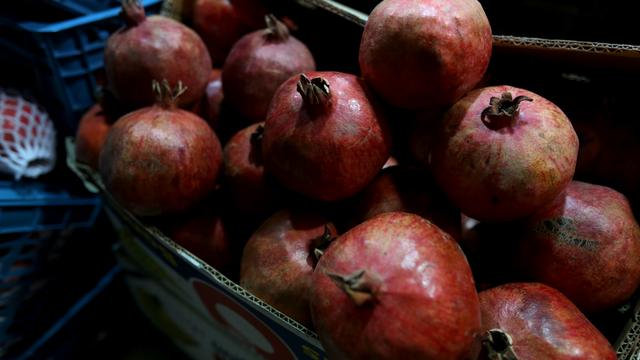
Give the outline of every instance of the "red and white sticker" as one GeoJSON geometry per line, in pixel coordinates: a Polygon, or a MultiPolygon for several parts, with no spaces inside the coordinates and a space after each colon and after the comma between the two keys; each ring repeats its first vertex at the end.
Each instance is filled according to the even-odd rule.
{"type": "Polygon", "coordinates": [[[282,339],[262,321],[253,314],[224,293],[200,280],[193,279],[192,284],[198,295],[214,320],[219,323],[227,327],[229,331],[249,345],[258,353],[266,359],[275,359],[280,360],[295,359],[293,353],[282,339]]]}

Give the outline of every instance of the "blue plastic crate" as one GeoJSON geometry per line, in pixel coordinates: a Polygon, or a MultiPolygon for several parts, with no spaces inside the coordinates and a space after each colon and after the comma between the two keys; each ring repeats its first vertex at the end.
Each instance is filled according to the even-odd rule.
{"type": "MultiPolygon", "coordinates": [[[[95,91],[103,82],[103,56],[104,46],[109,35],[125,24],[119,16],[120,6],[108,10],[53,23],[33,22],[0,17],[0,78],[10,78],[15,82],[10,85],[27,91],[36,97],[40,103],[44,105],[54,121],[59,132],[65,135],[71,135],[75,133],[78,121],[84,112],[95,103],[95,91]]],[[[158,13],[161,6],[161,0],[141,0],[148,14],[158,13]]]]}
{"type": "MultiPolygon", "coordinates": [[[[27,182],[21,183],[5,181],[0,181],[0,358],[3,350],[9,349],[11,344],[20,339],[21,334],[11,329],[15,322],[26,321],[15,317],[21,305],[29,300],[41,288],[45,285],[49,276],[47,264],[51,249],[56,246],[56,242],[62,239],[74,229],[92,227],[100,211],[101,199],[94,195],[79,196],[43,183],[35,182],[27,182]]],[[[42,297],[41,301],[46,301],[46,297],[42,297]]]]}

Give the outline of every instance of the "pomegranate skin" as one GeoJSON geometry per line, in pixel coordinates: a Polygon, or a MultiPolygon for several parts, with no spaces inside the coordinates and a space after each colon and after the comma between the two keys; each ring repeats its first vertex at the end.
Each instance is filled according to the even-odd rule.
{"type": "Polygon", "coordinates": [[[406,167],[401,164],[382,170],[370,184],[358,195],[357,202],[353,212],[353,224],[355,225],[372,218],[381,213],[399,211],[417,214],[432,222],[457,240],[461,238],[461,216],[459,211],[451,205],[447,198],[440,192],[431,176],[415,168],[406,167]]]}
{"type": "Polygon", "coordinates": [[[475,0],[386,0],[379,3],[370,14],[361,39],[359,54],[359,62],[363,77],[384,100],[395,106],[408,109],[429,108],[449,106],[477,85],[487,69],[492,49],[492,35],[489,22],[480,3],[475,0]]]}
{"type": "Polygon", "coordinates": [[[336,239],[320,259],[313,275],[311,291],[311,312],[316,329],[328,357],[333,359],[476,359],[479,349],[480,314],[478,298],[468,264],[462,252],[454,240],[430,222],[416,215],[398,212],[382,214],[355,227],[336,239]],[[358,305],[326,273],[348,275],[361,270],[375,279],[371,301],[358,305]]]}
{"type": "Polygon", "coordinates": [[[304,44],[294,37],[288,34],[280,40],[268,35],[267,28],[249,33],[236,42],[230,52],[224,64],[222,76],[223,89],[226,101],[238,112],[252,122],[264,121],[271,99],[280,85],[292,76],[302,72],[315,70],[315,61],[310,51],[304,44]]]}
{"type": "Polygon", "coordinates": [[[239,17],[235,8],[229,0],[196,0],[194,5],[193,14],[193,29],[199,34],[206,45],[213,64],[217,66],[221,66],[232,47],[234,43],[246,33],[250,31],[250,28],[243,24],[239,17]]]}
{"type": "Polygon", "coordinates": [[[152,80],[160,81],[166,79],[171,84],[177,84],[180,80],[188,90],[177,99],[178,107],[186,107],[200,100],[204,92],[208,77],[212,68],[211,59],[205,46],[201,39],[193,30],[174,20],[160,16],[150,16],[135,26],[122,28],[110,36],[105,47],[104,60],[108,87],[120,102],[131,109],[136,109],[155,103],[155,98],[151,86],[152,80]]]}
{"type": "Polygon", "coordinates": [[[233,208],[243,214],[250,214],[255,215],[264,214],[274,209],[278,200],[273,185],[267,179],[264,169],[262,153],[262,142],[259,128],[264,126],[263,122],[251,125],[235,134],[225,145],[223,152],[225,180],[233,208]]]}
{"type": "Polygon", "coordinates": [[[336,236],[336,229],[330,222],[321,216],[314,213],[291,210],[282,210],[269,217],[253,234],[245,246],[242,257],[240,275],[240,285],[261,299],[292,318],[308,328],[313,328],[309,307],[311,279],[316,262],[314,251],[325,231],[325,225],[331,236],[336,236]]]}
{"type": "Polygon", "coordinates": [[[103,109],[100,103],[96,103],[80,119],[76,133],[75,146],[76,157],[78,161],[84,163],[97,170],[99,161],[99,155],[111,126],[112,121],[108,115],[103,109]]]}
{"type": "Polygon", "coordinates": [[[258,29],[264,26],[264,18],[267,14],[267,10],[265,6],[261,0],[233,0],[232,2],[237,14],[241,21],[252,29],[258,29]]]}
{"type": "Polygon", "coordinates": [[[183,211],[194,205],[214,190],[219,171],[222,165],[222,151],[218,138],[205,121],[194,114],[180,109],[165,109],[157,104],[128,114],[117,121],[110,131],[100,155],[99,166],[101,177],[107,189],[119,203],[137,216],[152,216],[183,211]]]}
{"type": "Polygon", "coordinates": [[[578,150],[578,138],[569,120],[557,106],[540,96],[529,91],[508,86],[495,86],[472,91],[448,110],[436,135],[431,150],[431,168],[439,184],[462,213],[480,221],[508,221],[528,216],[550,202],[566,188],[574,175],[578,150]],[[522,101],[510,124],[500,127],[498,122],[482,116],[483,111],[489,106],[491,96],[500,98],[506,91],[514,97],[527,96],[534,101],[522,101]]]}
{"type": "Polygon", "coordinates": [[[304,74],[309,78],[321,77],[329,83],[331,93],[330,100],[320,108],[310,108],[296,89],[299,77],[295,76],[283,83],[274,96],[265,124],[265,130],[263,140],[263,153],[265,161],[265,168],[286,188],[317,200],[326,201],[340,200],[354,195],[365,187],[380,170],[390,155],[391,143],[387,122],[377,105],[368,93],[362,80],[353,75],[336,72],[309,72],[304,74]]]}
{"type": "Polygon", "coordinates": [[[216,130],[220,127],[220,118],[221,106],[224,98],[224,94],[222,89],[221,70],[219,69],[213,69],[209,76],[208,82],[205,91],[203,106],[204,117],[213,129],[216,130]]]}
{"type": "Polygon", "coordinates": [[[513,262],[521,266],[523,272],[535,281],[549,285],[560,291],[584,312],[589,313],[609,309],[621,304],[631,296],[640,283],[640,228],[635,220],[628,201],[625,196],[610,188],[581,182],[572,181],[565,193],[524,222],[522,230],[523,238],[518,242],[519,250],[513,262]]]}
{"type": "MultiPolygon", "coordinates": [[[[537,283],[511,283],[480,292],[480,304],[482,315],[482,330],[501,329],[511,336],[514,350],[519,360],[532,360],[547,359],[551,360],[588,359],[616,360],[616,354],[606,339],[572,303],[560,292],[548,286],[537,283]]],[[[480,359],[489,359],[481,355],[480,359]]]]}
{"type": "Polygon", "coordinates": [[[222,218],[217,212],[210,209],[198,209],[182,216],[170,220],[166,219],[162,227],[166,228],[167,235],[174,241],[188,250],[211,266],[220,271],[226,272],[232,264],[233,257],[231,245],[231,240],[222,218]]]}

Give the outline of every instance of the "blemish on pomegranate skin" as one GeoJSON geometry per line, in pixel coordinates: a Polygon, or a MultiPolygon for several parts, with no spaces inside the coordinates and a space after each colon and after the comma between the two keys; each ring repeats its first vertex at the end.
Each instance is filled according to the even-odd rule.
{"type": "Polygon", "coordinates": [[[553,219],[547,219],[543,221],[534,228],[534,231],[545,234],[549,234],[555,238],[557,242],[570,246],[572,246],[589,251],[596,251],[600,245],[598,241],[577,237],[577,229],[573,219],[564,217],[560,217],[553,219]]]}

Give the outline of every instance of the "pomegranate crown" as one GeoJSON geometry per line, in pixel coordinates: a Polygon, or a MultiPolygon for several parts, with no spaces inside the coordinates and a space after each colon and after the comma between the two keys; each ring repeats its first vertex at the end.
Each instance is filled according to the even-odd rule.
{"type": "Polygon", "coordinates": [[[121,0],[122,8],[120,15],[128,26],[135,26],[141,23],[146,20],[145,12],[144,8],[138,0],[121,0]]]}
{"type": "Polygon", "coordinates": [[[177,98],[183,94],[187,91],[188,87],[184,86],[182,82],[178,80],[178,83],[175,88],[172,89],[167,79],[164,79],[160,82],[154,79],[152,82],[152,87],[154,94],[155,92],[157,102],[165,107],[171,107],[175,106],[177,98]]]}
{"type": "Polygon", "coordinates": [[[296,88],[306,103],[313,105],[323,104],[329,100],[331,95],[329,83],[324,78],[318,77],[310,79],[304,74],[300,74],[300,78],[296,88]]]}
{"type": "Polygon", "coordinates": [[[264,16],[266,25],[265,34],[268,39],[279,41],[283,41],[288,39],[290,35],[289,29],[284,23],[280,21],[272,14],[268,14],[264,16]]]}
{"type": "Polygon", "coordinates": [[[332,235],[331,231],[325,223],[324,230],[322,235],[315,239],[313,253],[317,262],[324,253],[324,252],[335,238],[332,235]]]}
{"type": "Polygon", "coordinates": [[[363,306],[367,304],[371,304],[375,299],[375,296],[378,291],[381,284],[381,280],[363,269],[354,272],[346,276],[334,273],[326,272],[325,273],[332,281],[352,299],[356,306],[363,306]]]}
{"type": "Polygon", "coordinates": [[[505,116],[512,117],[518,112],[519,108],[519,104],[523,101],[528,101],[532,102],[533,99],[524,95],[518,96],[514,99],[510,92],[503,92],[500,98],[496,97],[491,97],[490,101],[490,105],[484,109],[481,115],[483,119],[487,116],[505,116]]]}
{"type": "Polygon", "coordinates": [[[487,353],[487,357],[491,360],[519,360],[513,348],[513,342],[511,336],[501,329],[490,329],[483,335],[482,343],[487,353]]]}
{"type": "Polygon", "coordinates": [[[250,140],[251,144],[256,145],[262,140],[264,133],[264,125],[259,125],[252,134],[251,133],[250,140]]]}

